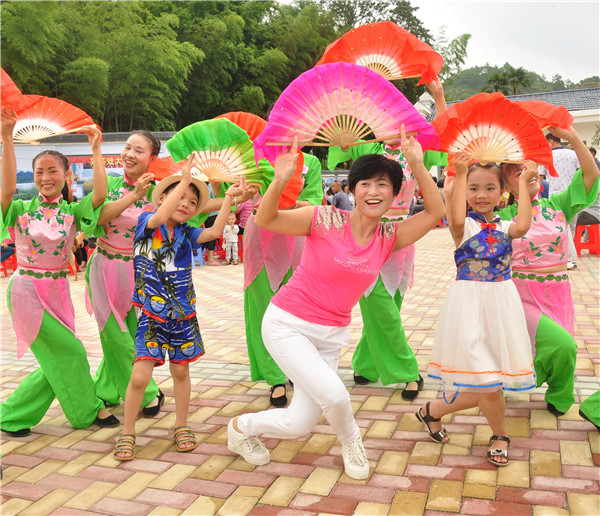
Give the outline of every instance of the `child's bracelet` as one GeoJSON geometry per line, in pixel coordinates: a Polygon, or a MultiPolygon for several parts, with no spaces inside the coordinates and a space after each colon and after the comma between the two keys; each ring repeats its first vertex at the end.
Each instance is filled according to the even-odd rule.
{"type": "Polygon", "coordinates": [[[230,197],[231,198],[234,205],[235,206],[237,206],[237,198],[236,196],[232,196],[230,193],[226,192],[225,195],[230,197]]]}

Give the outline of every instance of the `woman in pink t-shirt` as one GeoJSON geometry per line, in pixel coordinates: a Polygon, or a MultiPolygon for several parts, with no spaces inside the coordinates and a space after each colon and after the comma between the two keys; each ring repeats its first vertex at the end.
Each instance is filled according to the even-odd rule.
{"type": "Polygon", "coordinates": [[[294,396],[288,408],[241,415],[230,422],[228,428],[228,447],[252,464],[261,465],[270,462],[269,452],[256,436],[263,434],[280,438],[296,438],[311,432],[323,412],[341,442],[345,471],[351,478],[360,479],[368,477],[369,465],[358,427],[353,416],[349,395],[337,372],[340,351],[350,340],[349,325],[353,306],[376,278],[383,264],[394,251],[408,246],[427,233],[445,214],[445,209],[436,187],[423,164],[423,151],[414,137],[406,138],[403,127],[402,150],[424,192],[425,210],[419,215],[400,222],[380,222],[382,216],[388,209],[402,184],[402,169],[396,162],[379,155],[366,155],[356,161],[348,176],[349,187],[355,198],[357,208],[349,212],[329,206],[318,206],[282,211],[277,210],[279,198],[295,169],[297,141],[292,144],[291,152],[278,156],[275,165],[275,177],[265,194],[255,219],[257,225],[274,232],[308,236],[300,264],[290,280],[272,299],[263,319],[262,329],[265,345],[282,370],[294,383],[294,396]]]}

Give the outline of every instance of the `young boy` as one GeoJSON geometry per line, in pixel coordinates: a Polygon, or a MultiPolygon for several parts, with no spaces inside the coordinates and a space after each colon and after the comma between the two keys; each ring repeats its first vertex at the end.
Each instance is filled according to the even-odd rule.
{"type": "Polygon", "coordinates": [[[228,189],[219,214],[212,227],[204,230],[189,226],[186,222],[199,214],[209,197],[206,185],[199,179],[192,176],[190,164],[186,163],[181,173],[163,179],[154,190],[152,200],[157,212],[144,212],[139,218],[134,243],[135,287],[132,303],[141,309],[135,341],[136,348],[132,374],[126,393],[123,433],[116,443],[114,457],[121,461],[132,460],[135,455],[135,424],[146,388],[150,381],[154,367],[163,365],[168,351],[171,372],[173,379],[176,414],[174,434],[176,449],[180,452],[189,452],[197,447],[197,439],[187,423],[191,386],[188,366],[205,352],[195,312],[195,295],[191,271],[192,249],[198,249],[203,242],[214,240],[222,233],[234,196],[243,193],[238,184],[228,189]]]}
{"type": "Polygon", "coordinates": [[[239,227],[236,223],[236,214],[232,212],[228,215],[227,224],[224,229],[223,234],[224,245],[226,252],[226,258],[227,264],[232,264],[237,265],[239,260],[238,255],[238,239],[239,227]]]}

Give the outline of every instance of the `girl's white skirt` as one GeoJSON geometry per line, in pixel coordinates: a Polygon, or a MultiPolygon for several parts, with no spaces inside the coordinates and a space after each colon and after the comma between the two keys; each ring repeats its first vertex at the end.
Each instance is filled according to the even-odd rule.
{"type": "Polygon", "coordinates": [[[431,356],[429,376],[442,381],[445,393],[463,391],[495,390],[500,389],[515,391],[535,388],[535,375],[530,341],[521,300],[512,280],[497,282],[484,282],[457,280],[451,285],[439,318],[431,356]]]}

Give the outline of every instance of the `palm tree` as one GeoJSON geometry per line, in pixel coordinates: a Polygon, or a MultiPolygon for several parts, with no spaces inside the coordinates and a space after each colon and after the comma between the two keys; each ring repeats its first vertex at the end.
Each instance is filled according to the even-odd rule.
{"type": "Polygon", "coordinates": [[[486,81],[486,91],[500,92],[506,95],[511,90],[509,89],[510,85],[506,73],[502,72],[497,72],[490,74],[486,81]]]}
{"type": "Polygon", "coordinates": [[[527,71],[522,67],[516,68],[516,69],[509,65],[505,73],[508,81],[513,90],[513,93],[515,96],[518,92],[518,87],[522,86],[526,88],[531,86],[531,80],[527,74],[527,71]]]}

